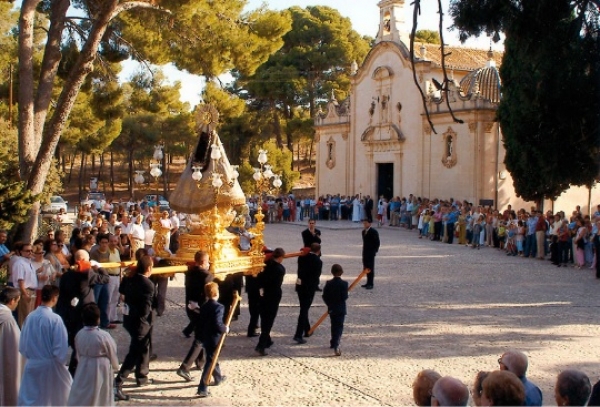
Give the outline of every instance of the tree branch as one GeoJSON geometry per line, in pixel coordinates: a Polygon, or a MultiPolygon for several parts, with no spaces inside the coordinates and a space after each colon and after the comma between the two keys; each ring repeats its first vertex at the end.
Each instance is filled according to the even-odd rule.
{"type": "Polygon", "coordinates": [[[414,4],[413,13],[413,22],[410,39],[410,64],[411,62],[413,80],[416,86],[419,91],[423,105],[424,110],[429,124],[434,134],[438,134],[437,133],[434,126],[431,120],[429,110],[427,106],[427,102],[425,94],[421,88],[419,84],[418,79],[416,73],[415,65],[414,46],[415,39],[418,23],[418,17],[420,14],[420,0],[416,0],[411,4],[414,4]]]}
{"type": "Polygon", "coordinates": [[[442,87],[442,92],[444,92],[447,106],[450,114],[454,122],[459,123],[464,123],[464,121],[456,117],[450,105],[449,94],[449,80],[446,67],[445,59],[448,54],[445,53],[445,47],[443,35],[443,10],[441,0],[438,0],[439,18],[439,30],[441,46],[441,64],[444,77],[442,87]]]}
{"type": "Polygon", "coordinates": [[[171,14],[169,10],[162,8],[159,6],[151,3],[140,1],[128,1],[117,6],[109,18],[109,21],[113,20],[116,17],[122,12],[130,10],[136,8],[142,8],[158,10],[166,13],[171,14]]]}

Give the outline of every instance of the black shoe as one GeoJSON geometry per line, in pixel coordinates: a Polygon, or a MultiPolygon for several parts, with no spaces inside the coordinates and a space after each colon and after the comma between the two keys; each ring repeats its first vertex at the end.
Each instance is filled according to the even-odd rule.
{"type": "Polygon", "coordinates": [[[335,348],[335,355],[337,356],[341,356],[342,352],[341,353],[341,349],[339,346],[335,348]]]}
{"type": "Polygon", "coordinates": [[[195,396],[198,398],[205,398],[209,396],[210,394],[209,392],[205,391],[199,391],[201,392],[197,392],[195,396]]]}
{"type": "Polygon", "coordinates": [[[177,375],[181,377],[186,381],[189,382],[193,380],[193,379],[189,372],[184,370],[183,368],[179,368],[176,372],[177,375]]]}
{"type": "Polygon", "coordinates": [[[201,356],[200,358],[195,361],[195,365],[197,370],[202,370],[203,366],[202,365],[203,360],[201,356]]]}
{"type": "Polygon", "coordinates": [[[191,332],[187,332],[185,329],[182,331],[182,335],[183,334],[185,338],[190,338],[191,336],[191,332]]]}
{"type": "Polygon", "coordinates": [[[314,334],[307,332],[304,334],[305,339],[306,338],[308,338],[312,336],[314,334]]]}
{"type": "Polygon", "coordinates": [[[137,383],[137,387],[142,387],[155,384],[154,383],[154,379],[150,378],[146,378],[148,379],[138,379],[136,383],[137,383]]]}
{"type": "Polygon", "coordinates": [[[222,376],[220,380],[218,381],[214,380],[209,383],[208,386],[219,386],[222,382],[226,381],[227,377],[228,376],[222,376]]]}
{"type": "Polygon", "coordinates": [[[373,285],[369,285],[365,286],[365,289],[369,290],[373,289],[373,285]]]}
{"type": "Polygon", "coordinates": [[[256,332],[248,332],[247,335],[247,337],[258,337],[260,334],[256,332]]]}
{"type": "Polygon", "coordinates": [[[257,347],[256,346],[255,351],[259,353],[260,356],[265,356],[268,354],[265,351],[265,349],[261,347],[257,347]]]}
{"type": "Polygon", "coordinates": [[[367,288],[368,286],[368,284],[365,284],[360,286],[363,288],[367,288]]]}
{"type": "Polygon", "coordinates": [[[114,387],[114,401],[127,401],[131,398],[128,395],[124,394],[121,387],[117,386],[118,387],[114,387]]]}
{"type": "Polygon", "coordinates": [[[150,355],[149,360],[152,361],[156,360],[158,357],[158,355],[154,353],[150,355]]]}
{"type": "Polygon", "coordinates": [[[271,340],[270,340],[266,347],[266,348],[270,348],[273,344],[274,346],[274,342],[271,340]]]}
{"type": "Polygon", "coordinates": [[[294,337],[293,340],[299,344],[303,344],[307,343],[307,341],[301,337],[294,337]]]}

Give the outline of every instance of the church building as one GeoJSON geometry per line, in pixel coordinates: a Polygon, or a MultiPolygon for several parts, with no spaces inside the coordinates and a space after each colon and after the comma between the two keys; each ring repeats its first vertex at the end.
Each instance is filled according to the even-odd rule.
{"type": "MultiPolygon", "coordinates": [[[[415,196],[430,198],[465,200],[477,204],[491,205],[503,211],[509,203],[514,209],[525,208],[529,210],[533,203],[517,198],[511,177],[504,165],[504,149],[501,129],[496,119],[496,112],[502,93],[501,82],[498,69],[502,55],[491,51],[445,46],[446,77],[450,80],[447,94],[439,90],[445,81],[439,44],[415,43],[414,68],[410,60],[409,26],[404,21],[405,0],[381,0],[378,4],[380,11],[380,22],[375,44],[362,63],[353,67],[350,95],[345,101],[337,101],[333,94],[324,112],[320,111],[315,120],[317,149],[316,196],[331,194],[384,196],[388,198],[415,196]],[[416,81],[425,96],[429,120],[416,81]],[[455,121],[452,115],[463,122],[455,121]]],[[[589,203],[594,206],[600,202],[599,188],[572,187],[555,201],[544,202],[544,210],[563,210],[569,215],[580,204],[584,213],[589,213],[589,203]]]]}

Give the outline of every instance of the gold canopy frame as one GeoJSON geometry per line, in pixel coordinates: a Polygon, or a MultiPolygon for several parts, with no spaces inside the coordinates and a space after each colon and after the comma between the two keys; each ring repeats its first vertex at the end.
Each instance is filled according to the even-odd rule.
{"type": "MultiPolygon", "coordinates": [[[[246,204],[246,199],[237,179],[237,173],[231,165],[215,128],[219,115],[215,108],[209,105],[201,105],[196,112],[198,143],[191,155],[174,191],[170,195],[171,208],[188,215],[187,232],[179,235],[179,250],[173,254],[166,249],[171,231],[158,220],[154,221],[153,228],[156,232],[153,242],[153,249],[156,256],[160,257],[172,266],[181,266],[194,262],[194,254],[200,250],[205,251],[209,254],[210,271],[217,279],[224,280],[228,275],[240,273],[255,275],[262,271],[264,266],[263,239],[264,226],[262,213],[257,214],[255,226],[246,230],[253,235],[250,249],[245,251],[240,249],[240,236],[226,230],[240,212],[234,208],[246,204]],[[222,179],[222,185],[215,186],[214,178],[222,179]]],[[[154,273],[160,273],[160,269],[156,268],[154,273]]]]}

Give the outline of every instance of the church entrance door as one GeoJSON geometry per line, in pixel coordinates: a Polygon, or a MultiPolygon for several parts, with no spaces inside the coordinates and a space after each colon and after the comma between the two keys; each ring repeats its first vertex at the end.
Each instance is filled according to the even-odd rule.
{"type": "Polygon", "coordinates": [[[382,195],[389,200],[393,197],[394,170],[394,163],[377,163],[377,197],[382,195]]]}

